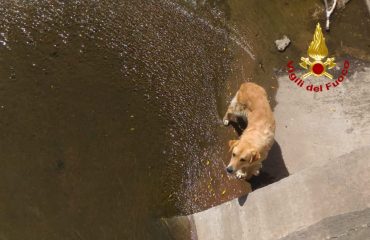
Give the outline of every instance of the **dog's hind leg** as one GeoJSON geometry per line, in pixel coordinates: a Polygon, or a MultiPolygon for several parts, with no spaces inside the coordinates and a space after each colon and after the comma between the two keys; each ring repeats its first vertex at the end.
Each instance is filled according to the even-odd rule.
{"type": "Polygon", "coordinates": [[[226,127],[227,126],[231,123],[229,122],[233,122],[237,123],[238,121],[238,117],[246,118],[246,115],[245,106],[241,104],[237,101],[237,93],[231,101],[231,102],[223,118],[223,123],[226,127]]]}
{"type": "Polygon", "coordinates": [[[223,124],[226,126],[228,126],[230,122],[230,121],[234,121],[234,122],[236,121],[236,117],[234,113],[236,102],[236,97],[235,95],[231,102],[223,118],[223,124]]]}

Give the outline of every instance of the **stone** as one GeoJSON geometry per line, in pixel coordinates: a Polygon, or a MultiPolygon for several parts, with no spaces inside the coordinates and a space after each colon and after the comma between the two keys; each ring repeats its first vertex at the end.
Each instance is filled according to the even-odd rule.
{"type": "Polygon", "coordinates": [[[337,4],[338,8],[344,8],[345,6],[350,0],[338,0],[337,4]]]}
{"type": "Polygon", "coordinates": [[[279,51],[281,52],[285,51],[286,47],[287,48],[291,41],[290,40],[285,34],[282,39],[279,39],[275,41],[276,46],[279,51]]]}

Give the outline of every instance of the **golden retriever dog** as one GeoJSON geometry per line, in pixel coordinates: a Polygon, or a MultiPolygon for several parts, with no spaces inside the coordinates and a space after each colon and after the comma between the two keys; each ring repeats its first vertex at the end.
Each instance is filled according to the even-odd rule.
{"type": "Polygon", "coordinates": [[[274,142],[275,128],[275,122],[271,108],[267,98],[266,90],[256,84],[247,82],[249,83],[243,83],[232,100],[224,117],[223,120],[224,125],[228,125],[233,117],[247,117],[248,121],[247,127],[241,135],[239,140],[233,140],[229,141],[230,151],[233,153],[229,164],[226,169],[228,173],[232,174],[235,173],[236,177],[240,179],[250,179],[253,175],[257,176],[262,166],[262,161],[265,160],[274,142]]]}

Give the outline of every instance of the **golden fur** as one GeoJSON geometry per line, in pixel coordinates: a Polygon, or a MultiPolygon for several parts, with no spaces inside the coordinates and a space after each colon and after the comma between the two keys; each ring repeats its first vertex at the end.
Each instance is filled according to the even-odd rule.
{"type": "Polygon", "coordinates": [[[254,175],[258,175],[259,171],[262,166],[262,161],[265,160],[274,142],[275,126],[275,122],[271,108],[267,98],[266,90],[254,83],[243,83],[240,87],[235,96],[231,102],[223,120],[225,125],[228,125],[232,115],[241,116],[247,116],[248,121],[248,125],[241,136],[239,140],[231,140],[229,144],[232,155],[230,162],[227,168],[229,173],[236,173],[237,178],[243,178],[248,179],[254,175]]]}

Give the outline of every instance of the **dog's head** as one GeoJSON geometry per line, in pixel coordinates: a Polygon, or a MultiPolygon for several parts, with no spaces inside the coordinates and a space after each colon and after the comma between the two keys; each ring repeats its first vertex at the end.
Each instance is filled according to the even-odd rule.
{"type": "Polygon", "coordinates": [[[239,170],[244,168],[248,168],[253,162],[257,161],[261,158],[260,154],[250,143],[238,140],[230,140],[229,143],[230,151],[232,154],[230,162],[226,169],[229,174],[234,173],[239,170]]]}

